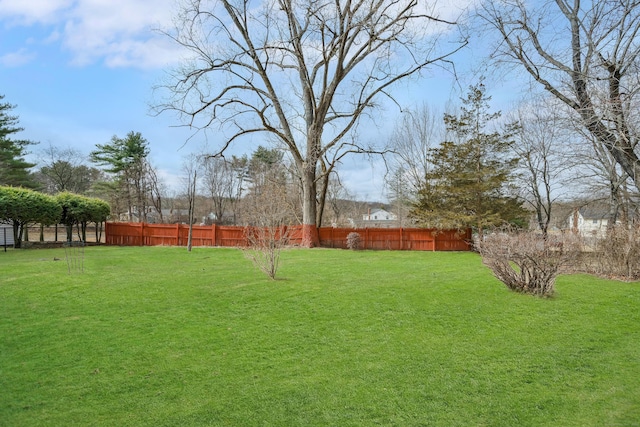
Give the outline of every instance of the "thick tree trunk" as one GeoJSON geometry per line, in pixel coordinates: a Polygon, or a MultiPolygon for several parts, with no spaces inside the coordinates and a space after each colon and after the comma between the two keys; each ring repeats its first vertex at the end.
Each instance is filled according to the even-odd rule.
{"type": "Polygon", "coordinates": [[[303,218],[302,241],[301,246],[309,248],[319,246],[319,239],[316,220],[317,207],[316,198],[315,167],[308,167],[304,167],[302,180],[303,200],[303,218]]]}
{"type": "Polygon", "coordinates": [[[321,190],[320,195],[318,198],[318,205],[316,215],[316,223],[317,227],[322,227],[322,222],[324,211],[326,204],[326,200],[329,182],[329,174],[325,172],[325,174],[321,180],[321,190]]]}
{"type": "Polygon", "coordinates": [[[617,64],[610,64],[608,81],[609,85],[608,100],[617,126],[612,130],[605,125],[605,118],[596,113],[583,68],[582,57],[583,52],[581,39],[580,22],[575,14],[570,21],[571,25],[572,39],[573,67],[571,75],[574,89],[578,103],[572,106],[580,115],[584,125],[597,141],[605,147],[620,166],[632,179],[637,189],[640,190],[640,161],[629,138],[625,115],[621,105],[620,82],[622,76],[617,64]]]}
{"type": "Polygon", "coordinates": [[[22,226],[23,225],[18,222],[14,221],[12,225],[13,225],[14,243],[14,248],[18,248],[17,249],[21,248],[22,234],[22,226]]]}

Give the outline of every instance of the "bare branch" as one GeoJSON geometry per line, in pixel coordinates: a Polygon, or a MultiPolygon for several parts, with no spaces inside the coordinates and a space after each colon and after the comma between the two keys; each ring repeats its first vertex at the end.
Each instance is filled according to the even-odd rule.
{"type": "Polygon", "coordinates": [[[303,185],[303,222],[309,226],[315,222],[317,169],[321,159],[341,159],[344,155],[365,151],[341,142],[353,134],[363,116],[377,107],[377,99],[383,96],[393,100],[392,87],[400,81],[416,75],[432,64],[447,64],[447,59],[466,44],[464,40],[443,51],[438,40],[454,23],[428,13],[426,5],[416,0],[357,0],[342,2],[331,0],[278,0],[256,4],[243,0],[183,0],[181,15],[176,16],[176,27],[163,33],[191,53],[191,59],[171,75],[168,84],[159,89],[168,97],[157,105],[156,111],[176,111],[189,126],[200,130],[216,126],[226,137],[220,152],[224,152],[232,143],[250,134],[263,133],[284,145],[290,153],[303,185]]]}
{"type": "Polygon", "coordinates": [[[549,0],[531,3],[520,0],[500,0],[486,3],[479,15],[498,35],[496,58],[523,67],[531,77],[556,98],[575,111],[576,118],[598,143],[607,150],[624,171],[634,181],[636,188],[640,189],[640,159],[637,151],[639,136],[630,126],[637,103],[638,83],[637,74],[640,45],[637,41],[640,30],[640,3],[636,0],[625,0],[590,2],[587,7],[578,0],[549,0]]]}

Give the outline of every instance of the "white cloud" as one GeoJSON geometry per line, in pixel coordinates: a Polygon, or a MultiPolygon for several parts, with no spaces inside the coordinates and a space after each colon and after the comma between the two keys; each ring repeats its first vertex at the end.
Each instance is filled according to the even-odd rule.
{"type": "MultiPolygon", "coordinates": [[[[72,55],[72,64],[84,65],[103,61],[108,67],[123,67],[154,68],[163,67],[178,60],[181,56],[178,47],[152,30],[155,28],[164,27],[170,24],[174,11],[175,0],[0,0],[0,19],[11,25],[42,25],[50,27],[50,36],[41,43],[49,43],[53,40],[59,40],[64,49],[72,55]]],[[[434,12],[440,17],[446,19],[456,19],[459,13],[477,0],[443,0],[437,4],[434,12]]],[[[426,7],[421,3],[420,8],[426,7]]]]}
{"type": "Polygon", "coordinates": [[[361,156],[353,156],[346,160],[344,164],[340,165],[338,172],[341,182],[348,191],[351,196],[358,200],[368,200],[383,201],[386,199],[384,187],[385,172],[386,168],[382,159],[376,159],[368,160],[361,156]]]}
{"type": "Polygon", "coordinates": [[[30,25],[36,23],[43,23],[48,24],[57,22],[66,9],[73,5],[74,0],[30,0],[26,1],[6,0],[0,0],[0,18],[7,18],[13,21],[13,23],[23,25],[30,25]]]}
{"type": "Polygon", "coordinates": [[[41,41],[44,45],[59,42],[72,56],[72,64],[85,65],[101,61],[110,67],[127,67],[150,68],[163,67],[179,58],[177,48],[162,36],[154,32],[154,28],[165,26],[171,21],[174,0],[33,0],[28,1],[0,0],[0,18],[12,25],[42,25],[50,28],[49,36],[41,41]]]}
{"type": "Polygon", "coordinates": [[[175,47],[153,30],[170,22],[172,11],[172,0],[158,0],[151,2],[147,0],[81,0],[65,22],[63,34],[63,46],[74,54],[74,63],[81,65],[103,59],[108,67],[127,67],[152,68],[164,66],[176,59],[175,47]]]}
{"type": "Polygon", "coordinates": [[[7,54],[0,56],[0,65],[10,68],[13,67],[18,67],[28,63],[35,59],[36,55],[32,52],[30,52],[25,49],[21,49],[16,52],[7,53],[7,54]]]}

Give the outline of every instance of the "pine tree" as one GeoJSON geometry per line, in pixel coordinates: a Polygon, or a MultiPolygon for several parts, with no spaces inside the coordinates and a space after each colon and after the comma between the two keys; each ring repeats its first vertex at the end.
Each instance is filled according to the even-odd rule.
{"type": "Polygon", "coordinates": [[[118,199],[124,199],[130,219],[136,214],[141,221],[146,221],[147,206],[150,204],[148,198],[149,192],[148,171],[149,167],[148,158],[149,152],[148,141],[138,132],[131,131],[123,138],[113,136],[109,144],[96,144],[96,149],[90,153],[90,160],[98,165],[105,166],[105,171],[115,175],[115,180],[111,183],[105,183],[107,188],[111,188],[112,198],[112,206],[119,206],[118,199]]]}
{"type": "MultiPolygon", "coordinates": [[[[8,103],[0,102],[0,185],[4,185],[17,187],[38,188],[38,184],[29,170],[29,169],[36,165],[28,162],[23,158],[26,154],[26,147],[36,143],[26,140],[17,140],[11,139],[11,135],[20,132],[24,129],[18,126],[19,118],[10,114],[10,111],[16,106],[8,103]]],[[[4,100],[4,95],[0,95],[0,101],[4,100]]]]}
{"type": "Polygon", "coordinates": [[[463,99],[460,116],[445,114],[444,121],[454,140],[442,142],[439,147],[431,149],[432,168],[428,173],[412,210],[412,216],[423,226],[439,228],[459,228],[474,227],[482,240],[482,231],[488,227],[509,223],[523,224],[526,215],[521,203],[517,198],[510,195],[509,189],[514,177],[513,172],[519,160],[508,156],[512,133],[517,127],[516,123],[507,125],[505,132],[490,131],[489,127],[501,116],[500,112],[491,113],[489,107],[490,97],[485,94],[485,86],[481,83],[470,87],[467,97],[463,99]]]}

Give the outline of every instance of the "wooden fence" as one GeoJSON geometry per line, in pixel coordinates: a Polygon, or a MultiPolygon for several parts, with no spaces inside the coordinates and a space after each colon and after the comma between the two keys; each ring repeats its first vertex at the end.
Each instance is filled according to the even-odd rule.
{"type": "MultiPolygon", "coordinates": [[[[360,233],[362,249],[390,250],[453,251],[470,251],[471,231],[441,230],[410,228],[369,228],[359,229],[326,227],[319,230],[320,247],[337,248],[347,248],[347,237],[350,232],[360,233]]],[[[183,224],[158,224],[107,222],[105,228],[105,239],[107,245],[140,246],[155,246],[159,245],[178,246],[187,246],[189,227],[183,224]]],[[[244,227],[232,226],[219,226],[214,224],[210,226],[193,226],[192,239],[192,246],[207,246],[238,247],[246,246],[247,242],[244,233],[244,227]]],[[[288,228],[290,244],[299,245],[302,239],[302,226],[290,226],[288,228]]]]}

